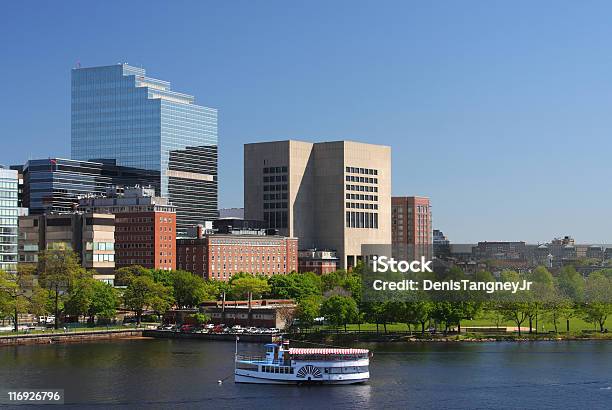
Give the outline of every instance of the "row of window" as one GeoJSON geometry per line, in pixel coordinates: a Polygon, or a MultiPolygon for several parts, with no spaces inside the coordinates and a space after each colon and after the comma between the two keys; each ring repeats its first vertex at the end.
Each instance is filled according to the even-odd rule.
{"type": "Polygon", "coordinates": [[[272,203],[264,203],[264,209],[287,209],[288,207],[288,203],[286,202],[274,202],[272,203]]]}
{"type": "Polygon", "coordinates": [[[10,182],[0,181],[0,189],[17,189],[17,182],[10,182]]]}
{"type": "Polygon", "coordinates": [[[115,255],[113,254],[93,254],[90,253],[86,254],[86,259],[87,261],[98,262],[114,262],[115,260],[115,255]]]}
{"type": "Polygon", "coordinates": [[[274,176],[264,176],[263,179],[264,183],[273,182],[286,182],[287,180],[287,175],[278,175],[274,176]]]}
{"type": "Polygon", "coordinates": [[[284,166],[280,167],[267,167],[263,168],[263,172],[266,173],[286,173],[288,169],[287,166],[284,166]]]}
{"type": "Polygon", "coordinates": [[[346,199],[353,200],[361,200],[372,201],[376,201],[378,200],[378,196],[366,194],[351,194],[347,193],[346,195],[346,199]]]}
{"type": "Polygon", "coordinates": [[[378,170],[374,169],[362,168],[354,167],[350,167],[346,166],[346,172],[349,173],[355,173],[371,175],[378,175],[378,170]]]}
{"type": "Polygon", "coordinates": [[[347,184],[346,186],[346,190],[353,191],[372,192],[378,192],[378,187],[374,186],[367,186],[357,185],[347,184]]]}
{"type": "Polygon", "coordinates": [[[347,367],[336,367],[324,368],[324,373],[333,374],[345,374],[364,373],[369,371],[369,370],[368,366],[351,366],[347,367]]]}
{"type": "Polygon", "coordinates": [[[346,211],[346,227],[351,228],[357,228],[378,229],[378,213],[360,212],[346,211]]]}
{"type": "Polygon", "coordinates": [[[114,250],[115,246],[113,242],[87,242],[86,245],[86,250],[110,251],[114,250]]]}
{"type": "Polygon", "coordinates": [[[264,191],[287,191],[288,189],[288,185],[286,184],[279,184],[277,185],[264,185],[264,191]]]}
{"type": "Polygon", "coordinates": [[[282,374],[292,374],[294,373],[294,369],[293,367],[281,366],[261,366],[261,372],[271,373],[282,374]]]}
{"type": "Polygon", "coordinates": [[[351,176],[347,175],[346,177],[346,181],[349,182],[357,182],[366,183],[377,184],[378,182],[378,178],[365,177],[351,176]]]}
{"type": "Polygon", "coordinates": [[[264,195],[264,200],[285,200],[288,198],[288,194],[285,192],[281,192],[283,193],[265,194],[264,195]]]}
{"type": "Polygon", "coordinates": [[[13,190],[15,191],[0,191],[0,198],[16,198],[18,197],[18,193],[17,190],[13,190]]]}
{"type": "Polygon", "coordinates": [[[364,203],[359,203],[347,202],[346,204],[346,208],[355,209],[372,209],[377,210],[378,208],[378,204],[364,203]]]}

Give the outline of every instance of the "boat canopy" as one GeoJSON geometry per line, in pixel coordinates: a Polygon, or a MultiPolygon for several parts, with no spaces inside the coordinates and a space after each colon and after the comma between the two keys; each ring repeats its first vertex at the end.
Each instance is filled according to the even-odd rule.
{"type": "Polygon", "coordinates": [[[292,355],[348,355],[365,354],[369,353],[369,350],[365,349],[339,348],[289,348],[289,353],[292,355]]]}

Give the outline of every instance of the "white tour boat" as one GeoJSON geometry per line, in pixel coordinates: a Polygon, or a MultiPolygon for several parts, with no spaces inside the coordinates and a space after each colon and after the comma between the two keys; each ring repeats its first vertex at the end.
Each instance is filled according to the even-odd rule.
{"type": "Polygon", "coordinates": [[[365,349],[339,348],[290,348],[288,342],[265,344],[266,356],[257,356],[239,355],[236,351],[235,360],[235,383],[284,384],[318,383],[323,384],[350,384],[366,382],[369,378],[369,350],[365,349]]]}

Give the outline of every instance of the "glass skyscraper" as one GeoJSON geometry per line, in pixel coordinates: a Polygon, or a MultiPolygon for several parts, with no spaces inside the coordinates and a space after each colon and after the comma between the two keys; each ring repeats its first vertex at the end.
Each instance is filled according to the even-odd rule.
{"type": "Polygon", "coordinates": [[[217,110],[195,104],[194,96],[172,91],[169,82],[147,77],[144,69],[122,64],[118,65],[72,69],[71,146],[72,159],[85,161],[116,160],[117,165],[159,171],[159,196],[168,197],[177,208],[177,230],[183,234],[188,227],[217,217],[218,184],[217,179],[217,110]]]}
{"type": "Polygon", "coordinates": [[[5,169],[0,167],[0,269],[9,272],[14,272],[17,270],[18,250],[18,174],[16,170],[5,169]]]}
{"type": "Polygon", "coordinates": [[[71,212],[75,210],[79,202],[79,197],[86,195],[104,195],[109,188],[116,186],[152,186],[159,192],[159,172],[128,167],[116,166],[114,160],[99,162],[80,161],[57,158],[29,160],[22,168],[24,182],[23,187],[23,205],[29,209],[30,214],[71,212]]]}

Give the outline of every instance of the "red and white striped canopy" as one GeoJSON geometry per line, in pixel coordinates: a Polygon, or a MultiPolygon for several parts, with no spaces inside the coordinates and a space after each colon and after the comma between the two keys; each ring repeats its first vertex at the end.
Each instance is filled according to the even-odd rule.
{"type": "Polygon", "coordinates": [[[367,354],[370,350],[365,349],[339,348],[289,348],[290,355],[346,355],[363,354],[367,354]]]}

